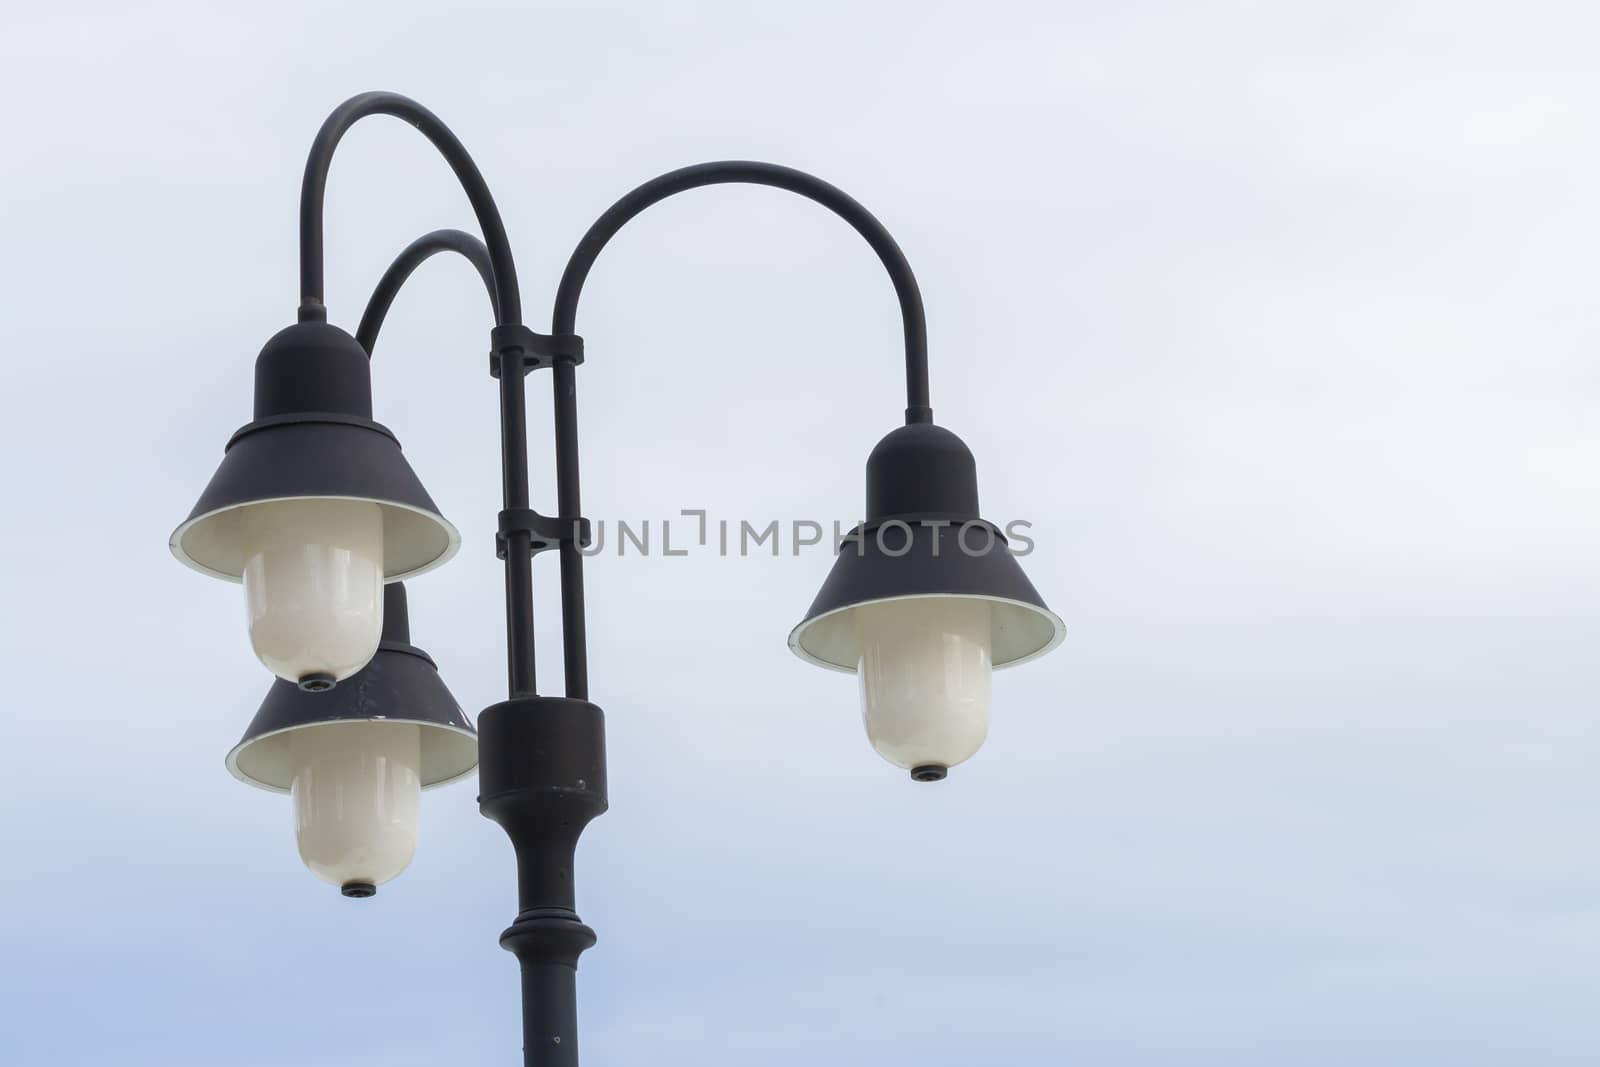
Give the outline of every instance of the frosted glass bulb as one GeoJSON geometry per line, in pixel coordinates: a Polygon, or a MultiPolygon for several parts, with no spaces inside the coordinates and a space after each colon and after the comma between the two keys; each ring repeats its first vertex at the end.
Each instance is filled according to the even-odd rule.
{"type": "Polygon", "coordinates": [[[867,604],[855,609],[860,656],[858,667],[867,735],[878,752],[888,761],[904,768],[949,768],[971,757],[981,746],[987,734],[991,702],[991,653],[990,604],[980,599],[951,597],[920,597],[867,604]]]}
{"type": "Polygon", "coordinates": [[[383,594],[383,519],[380,507],[372,502],[331,499],[305,499],[268,502],[245,509],[240,516],[245,561],[243,574],[251,642],[260,661],[278,677],[312,688],[324,688],[361,670],[375,654],[381,637],[383,594]]]}
{"type": "Polygon", "coordinates": [[[291,786],[298,848],[303,862],[320,879],[362,896],[401,873],[413,858],[417,838],[420,795],[420,728],[414,724],[371,722],[344,722],[295,730],[288,739],[294,774],[291,786]]]}

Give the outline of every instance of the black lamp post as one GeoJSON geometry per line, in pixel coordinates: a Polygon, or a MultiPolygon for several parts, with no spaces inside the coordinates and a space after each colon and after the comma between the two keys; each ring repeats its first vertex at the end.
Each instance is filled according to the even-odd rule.
{"type": "Polygon", "coordinates": [[[205,573],[244,582],[256,652],[279,679],[227,763],[236,776],[264,788],[293,792],[301,853],[312,870],[350,896],[367,896],[405,867],[415,843],[417,791],[471,772],[473,731],[425,654],[411,645],[402,580],[448,560],[460,542],[407,464],[392,433],[371,419],[370,356],[388,307],[410,273],[433,253],[450,250],[468,258],[486,282],[494,314],[489,367],[499,382],[504,486],[496,551],[505,562],[509,697],[478,716],[480,811],[506,829],[517,855],[520,911],[500,940],[522,965],[525,1063],[576,1065],[576,960],[596,939],[574,910],[573,860],[580,833],[607,805],[603,716],[588,694],[581,548],[589,536],[580,506],[575,370],[585,356],[575,317],[583,283],[599,252],[622,226],[653,203],[685,190],[727,182],[767,185],[800,194],[834,211],[866,239],[890,273],[905,320],[906,421],[876,446],[867,464],[867,520],[852,532],[816,600],[788,640],[802,659],[861,676],[868,733],[879,752],[921,781],[935,781],[977,749],[987,728],[990,669],[1038,656],[1061,642],[1065,628],[1027,581],[999,530],[979,517],[974,458],[957,436],[931,423],[924,313],[915,279],[901,251],[876,219],[839,189],[801,172],[761,162],[708,163],[665,174],[625,195],[592,226],[573,253],[558,288],[550,336],[526,328],[506,230],[481,175],[456,137],[426,108],[393,93],[353,97],[328,118],[313,144],[302,188],[300,320],[270,339],[256,362],[255,418],[230,439],[223,463],[170,544],[180,560],[205,573]],[[440,230],[413,242],[384,274],[354,337],[327,323],[322,280],[322,202],[332,151],[351,124],[372,113],[401,117],[435,143],[464,186],[484,237],[440,230]],[[565,696],[538,695],[535,679],[531,558],[551,548],[559,551],[565,696]],[[530,508],[524,375],[540,368],[553,372],[557,516],[543,516],[530,508]]]}

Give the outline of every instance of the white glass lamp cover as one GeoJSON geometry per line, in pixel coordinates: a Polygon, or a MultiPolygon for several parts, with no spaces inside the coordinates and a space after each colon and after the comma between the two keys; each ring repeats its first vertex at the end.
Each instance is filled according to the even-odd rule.
{"type": "Polygon", "coordinates": [[[858,667],[866,731],[873,746],[889,762],[907,769],[952,767],[975,755],[986,737],[991,707],[991,605],[981,598],[953,597],[911,597],[864,604],[855,609],[860,656],[858,667]]]}
{"type": "Polygon", "coordinates": [[[294,731],[289,737],[295,774],[291,785],[297,843],[302,860],[317,878],[345,889],[348,895],[364,895],[400,874],[409,865],[416,847],[420,800],[420,729],[416,724],[372,722],[343,722],[294,731]]]}
{"type": "Polygon", "coordinates": [[[291,682],[325,687],[359,672],[376,652],[382,633],[384,589],[383,514],[378,503],[350,499],[311,498],[263,502],[241,510],[239,516],[250,639],[259,660],[276,675],[291,682]]]}

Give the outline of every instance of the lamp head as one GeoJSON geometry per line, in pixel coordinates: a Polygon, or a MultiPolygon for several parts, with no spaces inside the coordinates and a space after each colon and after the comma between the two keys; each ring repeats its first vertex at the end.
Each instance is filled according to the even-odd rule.
{"type": "Polygon", "coordinates": [[[836,561],[806,616],[789,637],[790,648],[804,659],[832,669],[861,674],[868,734],[884,757],[912,771],[918,781],[942,780],[945,770],[975,753],[987,732],[990,669],[1022,663],[1054,648],[1065,638],[1065,624],[1047,606],[1022,571],[1002,532],[979,516],[975,460],[956,434],[927,422],[898,427],[879,442],[867,460],[867,519],[844,539],[836,561]]]}
{"type": "Polygon", "coordinates": [[[440,513],[407,462],[393,433],[371,419],[370,365],[366,352],[351,336],[330,324],[310,322],[288,327],[269,340],[256,361],[254,420],[232,435],[221,464],[189,516],[171,536],[170,547],[179,560],[204,573],[246,584],[252,642],[260,659],[279,677],[309,689],[327,688],[359,671],[376,650],[382,629],[383,584],[421,573],[446,561],[460,545],[459,533],[440,513]]]}
{"type": "Polygon", "coordinates": [[[367,666],[329,691],[310,691],[282,679],[275,681],[239,743],[226,755],[227,769],[246,784],[295,796],[297,838],[303,859],[316,875],[342,888],[347,896],[366,896],[406,867],[416,843],[419,790],[459,780],[477,766],[477,735],[471,723],[440,678],[432,658],[410,643],[405,586],[394,582],[385,588],[383,639],[367,666]]]}

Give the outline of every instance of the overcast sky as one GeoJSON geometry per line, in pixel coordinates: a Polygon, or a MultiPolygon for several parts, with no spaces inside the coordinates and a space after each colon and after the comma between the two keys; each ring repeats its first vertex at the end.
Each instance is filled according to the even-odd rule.
{"type": "MultiPolygon", "coordinates": [[[[496,191],[512,237],[530,325],[546,329],[555,279],[588,223],[626,189],[670,167],[726,156],[775,160],[823,175],[877,212],[916,267],[928,306],[935,415],[974,448],[986,514],[1034,523],[1030,577],[1070,629],[1061,651],[997,678],[989,744],[939,787],[916,786],[869,749],[853,680],[801,664],[784,646],[830,560],[604,557],[588,564],[592,695],[608,712],[612,810],[592,826],[579,853],[579,910],[601,936],[579,973],[586,1064],[1276,1066],[1596,1064],[1600,986],[1600,561],[1600,17],[1583,3],[855,3],[183,4],[10,5],[0,17],[0,471],[8,496],[0,596],[0,1060],[21,1065],[404,1067],[518,1062],[516,963],[494,941],[515,912],[510,849],[463,784],[426,794],[416,863],[371,901],[346,901],[298,863],[286,799],[240,786],[221,763],[269,685],[246,640],[241,590],[178,567],[165,546],[250,409],[253,356],[296,310],[296,202],[306,149],[325,113],[353,92],[382,87],[412,94],[454,126],[496,191]]],[[[600,258],[579,314],[589,358],[579,373],[586,511],[594,518],[855,519],[866,453],[903,409],[898,312],[886,277],[859,237],[814,205],[769,189],[722,189],[683,195],[635,222],[600,258]]],[[[498,445],[483,290],[462,263],[431,262],[400,297],[375,358],[376,408],[466,542],[451,565],[411,584],[413,635],[473,713],[503,696],[498,445]]],[[[337,154],[326,207],[331,320],[350,328],[393,253],[426,229],[473,224],[448,171],[414,130],[383,117],[359,124],[337,154]]],[[[554,511],[546,380],[530,379],[535,504],[554,511]]],[[[555,633],[554,562],[535,568],[542,634],[555,633]]],[[[549,687],[560,677],[550,639],[539,657],[549,687]]]]}

